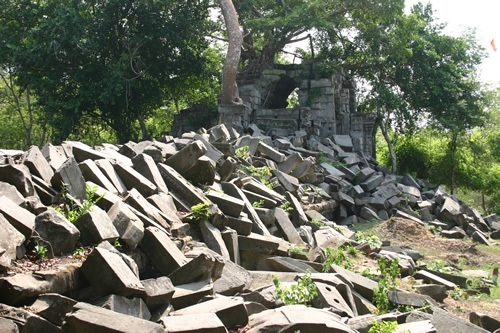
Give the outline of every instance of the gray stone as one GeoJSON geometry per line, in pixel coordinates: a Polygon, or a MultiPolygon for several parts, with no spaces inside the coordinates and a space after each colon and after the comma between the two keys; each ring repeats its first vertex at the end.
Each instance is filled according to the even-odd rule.
{"type": "Polygon", "coordinates": [[[381,173],[376,173],[371,176],[359,184],[365,191],[370,192],[377,188],[382,183],[384,179],[384,175],[381,173]]]}
{"type": "Polygon", "coordinates": [[[207,202],[208,200],[201,191],[187,181],[181,174],[171,167],[165,164],[158,164],[159,170],[164,180],[170,191],[177,195],[180,199],[184,200],[187,206],[190,207],[197,204],[207,202]]]}
{"type": "Polygon", "coordinates": [[[277,169],[275,169],[271,170],[272,173],[276,178],[279,183],[285,190],[285,191],[290,192],[296,194],[300,186],[300,182],[297,178],[282,172],[277,169]]]}
{"type": "Polygon", "coordinates": [[[12,226],[5,218],[1,213],[0,215],[0,230],[3,230],[0,234],[0,249],[4,249],[4,252],[1,256],[6,263],[6,268],[10,266],[11,261],[22,258],[25,254],[26,250],[24,246],[25,236],[12,226]]]}
{"type": "Polygon", "coordinates": [[[165,316],[160,318],[160,322],[164,325],[167,332],[172,333],[226,333],[228,332],[223,324],[216,314],[212,313],[197,313],[193,314],[165,316]]]}
{"type": "Polygon", "coordinates": [[[102,298],[96,300],[92,302],[92,304],[115,312],[138,318],[146,320],[150,320],[151,314],[149,310],[144,301],[140,298],[127,298],[122,296],[116,295],[109,295],[102,298]]]}
{"type": "Polygon", "coordinates": [[[248,271],[239,265],[231,261],[227,261],[224,266],[221,277],[214,282],[213,288],[215,293],[227,296],[231,296],[241,292],[249,290],[250,285],[252,281],[252,277],[248,271]]]}
{"type": "Polygon", "coordinates": [[[108,160],[106,159],[102,159],[104,160],[99,160],[95,161],[95,163],[100,169],[103,173],[111,182],[118,192],[120,194],[124,194],[127,192],[127,188],[125,184],[120,177],[114,168],[112,163],[108,160]]]}
{"type": "Polygon", "coordinates": [[[163,276],[158,278],[143,280],[141,281],[144,287],[146,295],[143,298],[146,304],[151,311],[161,305],[169,304],[171,300],[174,293],[175,289],[171,281],[168,277],[163,276]]]}
{"type": "Polygon", "coordinates": [[[205,220],[199,223],[202,236],[205,243],[209,248],[217,253],[222,256],[224,260],[230,260],[230,256],[228,251],[222,238],[220,230],[215,227],[210,222],[205,220]]]}
{"type": "Polygon", "coordinates": [[[141,332],[145,333],[152,332],[165,333],[165,329],[162,325],[148,321],[143,319],[137,318],[85,303],[77,303],[74,307],[74,311],[67,315],[65,322],[62,328],[64,332],[93,332],[110,333],[114,332],[133,333],[141,332]]]}
{"type": "Polygon", "coordinates": [[[72,157],[70,157],[55,171],[54,175],[51,180],[51,185],[55,188],[61,191],[64,187],[70,195],[77,199],[82,200],[86,200],[87,198],[85,179],[84,178],[76,160],[72,157]]]}
{"type": "Polygon", "coordinates": [[[447,197],[444,201],[439,213],[440,218],[444,220],[446,222],[455,222],[456,220],[456,216],[461,213],[460,212],[460,205],[454,200],[450,197],[447,197]]]}
{"type": "Polygon", "coordinates": [[[337,333],[343,332],[348,333],[355,333],[356,331],[350,328],[346,324],[342,323],[339,316],[328,311],[307,307],[303,305],[289,305],[275,309],[267,310],[250,316],[247,333],[293,332],[299,331],[308,332],[337,333]]]}
{"type": "Polygon", "coordinates": [[[0,318],[0,331],[3,333],[18,333],[19,331],[18,327],[14,321],[7,318],[1,317],[0,318]]]}
{"type": "Polygon", "coordinates": [[[469,315],[469,321],[474,324],[491,332],[495,332],[500,329],[500,321],[487,315],[477,312],[471,312],[469,315]]]}
{"type": "Polygon", "coordinates": [[[168,193],[168,189],[161,175],[155,162],[151,156],[143,154],[139,154],[132,159],[133,167],[136,171],[140,172],[146,178],[157,186],[158,192],[168,193]]]}
{"type": "Polygon", "coordinates": [[[332,312],[342,316],[353,317],[355,316],[354,312],[344,299],[337,289],[333,286],[322,282],[315,281],[314,283],[317,287],[318,295],[312,302],[315,307],[320,308],[329,308],[332,312]]]}
{"type": "Polygon", "coordinates": [[[300,154],[296,152],[295,152],[286,157],[286,158],[283,162],[278,164],[278,170],[286,174],[289,174],[299,166],[304,160],[300,154]]]}
{"type": "Polygon", "coordinates": [[[424,295],[408,292],[392,290],[388,292],[388,297],[389,301],[395,304],[399,305],[403,305],[417,307],[422,307],[426,306],[430,304],[432,305],[436,304],[434,300],[430,297],[426,295],[424,295]]]}
{"type": "Polygon", "coordinates": [[[333,247],[338,247],[350,242],[351,241],[342,234],[334,229],[329,227],[322,227],[313,234],[315,238],[317,246],[322,248],[333,247]]]}
{"type": "Polygon", "coordinates": [[[0,212],[10,224],[26,237],[26,239],[30,238],[33,230],[35,226],[35,218],[36,216],[27,210],[20,207],[14,202],[8,198],[0,195],[0,212]]]}
{"type": "Polygon", "coordinates": [[[67,158],[66,154],[61,146],[53,146],[53,145],[49,143],[45,145],[44,145],[41,150],[42,154],[50,165],[53,170],[55,170],[59,169],[61,165],[65,162],[67,158]]]}
{"type": "Polygon", "coordinates": [[[26,165],[20,165],[9,164],[5,165],[0,165],[0,181],[6,182],[10,184],[15,186],[19,193],[25,197],[35,195],[35,191],[34,186],[29,169],[26,165]]]}
{"type": "Polygon", "coordinates": [[[253,224],[252,221],[245,216],[241,216],[237,218],[229,216],[228,215],[228,220],[226,226],[230,228],[235,230],[239,235],[243,235],[245,236],[249,235],[252,231],[253,224]]]}
{"type": "Polygon", "coordinates": [[[82,265],[81,270],[84,276],[97,291],[103,295],[111,293],[127,297],[142,297],[145,293],[144,287],[138,278],[121,257],[120,255],[107,250],[103,248],[97,247],[90,254],[82,265]]]}
{"type": "Polygon", "coordinates": [[[215,162],[218,163],[224,158],[224,153],[223,153],[205,138],[201,135],[197,134],[194,136],[194,140],[198,140],[202,142],[205,147],[206,147],[207,151],[204,155],[209,158],[215,162]]]}
{"type": "Polygon", "coordinates": [[[436,327],[437,332],[442,333],[455,333],[459,332],[476,333],[485,333],[490,332],[480,327],[466,321],[448,312],[437,307],[432,307],[433,312],[432,323],[436,327]]]}
{"type": "Polygon", "coordinates": [[[112,206],[114,204],[117,202],[123,200],[117,195],[107,191],[103,188],[92,182],[89,181],[85,183],[89,187],[95,190],[94,194],[94,198],[101,198],[96,202],[96,206],[106,211],[108,211],[112,206]]]}
{"type": "Polygon", "coordinates": [[[217,205],[222,212],[230,216],[236,217],[240,216],[244,206],[244,201],[240,199],[235,198],[226,194],[211,190],[206,194],[207,198],[217,205]]]}
{"type": "Polygon", "coordinates": [[[40,150],[37,146],[33,145],[28,150],[22,157],[21,162],[28,167],[32,175],[36,175],[42,179],[49,184],[54,172],[50,165],[47,161],[42,154],[40,150]]]}
{"type": "Polygon", "coordinates": [[[251,235],[245,236],[239,235],[238,240],[240,251],[247,251],[257,253],[267,254],[271,254],[275,253],[279,246],[279,244],[274,238],[253,233],[249,234],[251,235]]]}
{"type": "Polygon", "coordinates": [[[139,211],[162,226],[163,228],[167,229],[170,227],[166,220],[158,209],[150,203],[143,197],[141,193],[134,188],[130,190],[128,195],[124,199],[125,202],[139,211]]]}
{"type": "Polygon", "coordinates": [[[168,275],[185,264],[187,261],[183,253],[178,249],[176,245],[168,236],[168,235],[157,228],[153,227],[147,227],[143,238],[139,245],[142,250],[148,255],[152,263],[159,272],[163,275],[168,275]]]}
{"type": "MultiPolygon", "coordinates": [[[[243,211],[247,214],[249,219],[253,222],[252,232],[257,233],[263,235],[271,235],[267,229],[254,208],[246,196],[243,191],[234,184],[225,182],[221,184],[223,191],[229,195],[239,199],[243,200],[245,207],[244,205],[243,211]]],[[[242,235],[247,236],[243,232],[242,235]]]]}
{"type": "Polygon", "coordinates": [[[345,269],[332,263],[331,267],[333,271],[343,277],[345,280],[350,282],[354,287],[354,291],[355,291],[365,298],[371,300],[373,297],[373,289],[377,288],[378,284],[374,281],[361,275],[345,269]]]}
{"type": "Polygon", "coordinates": [[[380,221],[381,220],[377,213],[378,212],[376,212],[370,208],[365,206],[366,207],[362,207],[360,213],[360,217],[361,217],[367,221],[371,221],[374,220],[380,221]]]}
{"type": "Polygon", "coordinates": [[[171,195],[161,192],[154,195],[147,198],[146,197],[147,201],[157,208],[163,213],[163,217],[166,218],[167,222],[172,225],[182,223],[181,219],[177,214],[177,209],[174,201],[171,195]]]}
{"type": "Polygon", "coordinates": [[[112,223],[116,229],[118,233],[121,240],[126,244],[127,248],[131,250],[135,249],[141,240],[144,235],[144,225],[142,221],[132,212],[128,205],[120,201],[118,201],[113,205],[107,213],[112,223]]]}
{"type": "Polygon", "coordinates": [[[106,240],[113,240],[119,237],[119,234],[105,211],[98,207],[94,206],[91,210],[84,214],[74,221],[74,225],[80,232],[80,241],[85,245],[97,244],[106,240]]]}
{"type": "Polygon", "coordinates": [[[183,176],[191,182],[199,186],[208,184],[209,185],[214,183],[216,176],[216,163],[210,158],[206,156],[201,156],[191,168],[182,173],[183,176]]]}
{"type": "Polygon", "coordinates": [[[324,170],[327,175],[338,177],[345,178],[346,174],[341,171],[335,167],[330,164],[326,162],[322,163],[321,162],[321,166],[324,170]]]}
{"type": "Polygon", "coordinates": [[[179,285],[175,287],[175,291],[173,296],[171,302],[174,308],[178,310],[198,303],[202,298],[209,295],[213,295],[213,284],[210,279],[206,280],[197,282],[179,285]]]}
{"type": "Polygon", "coordinates": [[[8,198],[12,201],[17,205],[20,206],[24,206],[26,201],[24,197],[21,195],[14,185],[12,185],[6,182],[0,181],[0,194],[1,192],[3,197],[4,196],[8,198]]]}
{"type": "Polygon", "coordinates": [[[488,236],[483,233],[479,231],[476,231],[472,233],[471,237],[474,242],[477,242],[486,245],[490,245],[490,243],[488,239],[488,236]]]}
{"type": "Polygon", "coordinates": [[[36,216],[35,221],[35,229],[36,231],[42,239],[51,244],[51,247],[54,254],[58,255],[64,253],[73,252],[80,237],[80,232],[75,225],[71,223],[62,215],[51,209],[48,210],[36,216]]]}
{"type": "Polygon", "coordinates": [[[193,167],[196,163],[199,157],[203,156],[207,151],[207,149],[204,145],[202,141],[197,140],[190,143],[183,148],[174,155],[167,159],[164,164],[169,166],[181,174],[193,167]]]}
{"type": "Polygon", "coordinates": [[[225,228],[221,233],[222,238],[227,249],[230,257],[230,261],[231,261],[237,264],[240,264],[240,259],[238,241],[238,233],[234,230],[230,228],[225,228]]]}
{"type": "Polygon", "coordinates": [[[446,286],[442,285],[434,284],[426,284],[424,285],[415,285],[414,287],[417,292],[421,294],[429,296],[435,300],[439,302],[443,302],[446,297],[447,299],[448,295],[446,286]]]}
{"type": "Polygon", "coordinates": [[[114,194],[118,194],[119,193],[115,186],[111,182],[104,174],[102,171],[93,160],[87,159],[80,163],[79,167],[82,173],[82,174],[86,181],[90,181],[102,187],[106,190],[114,194]]]}
{"type": "Polygon", "coordinates": [[[46,293],[39,296],[35,302],[30,306],[30,310],[54,324],[58,326],[62,326],[66,314],[72,311],[73,306],[77,303],[77,301],[59,294],[50,293],[46,293]]]}
{"type": "Polygon", "coordinates": [[[318,271],[312,267],[313,263],[292,258],[277,256],[273,256],[266,259],[266,264],[269,270],[283,272],[289,272],[304,273],[308,272],[317,273],[318,271]]]}
{"type": "Polygon", "coordinates": [[[283,162],[286,158],[284,154],[278,151],[269,145],[261,141],[260,141],[257,147],[257,151],[266,156],[270,159],[278,163],[279,163],[283,162]]]}
{"type": "Polygon", "coordinates": [[[275,214],[276,224],[285,237],[285,239],[294,244],[304,244],[300,236],[295,227],[289,218],[287,213],[283,209],[279,207],[275,209],[275,214]]]}
{"type": "Polygon", "coordinates": [[[60,329],[56,326],[43,318],[24,309],[20,308],[14,308],[0,303],[0,313],[3,315],[0,318],[0,331],[3,333],[23,332],[38,333],[59,333],[60,329]],[[11,323],[15,323],[13,327],[11,323]],[[7,318],[11,319],[13,320],[8,320],[7,318]]]}
{"type": "Polygon", "coordinates": [[[168,275],[174,286],[201,281],[209,279],[215,281],[221,277],[224,265],[224,259],[218,254],[209,250],[199,253],[191,255],[197,255],[185,264],[168,275]]]}
{"type": "Polygon", "coordinates": [[[158,187],[144,176],[131,167],[125,165],[120,163],[115,163],[113,166],[120,178],[126,186],[128,190],[136,189],[142,195],[146,197],[154,194],[158,192],[158,187]]]}
{"type": "Polygon", "coordinates": [[[245,327],[248,322],[248,316],[242,298],[238,297],[217,297],[217,298],[175,311],[172,315],[183,315],[201,313],[215,313],[217,316],[227,328],[245,327]]]}
{"type": "Polygon", "coordinates": [[[26,304],[42,294],[47,293],[55,293],[69,295],[74,295],[78,290],[86,285],[80,271],[80,264],[60,265],[57,270],[38,271],[36,276],[32,274],[18,274],[11,276],[0,278],[0,302],[15,306],[26,304]]]}

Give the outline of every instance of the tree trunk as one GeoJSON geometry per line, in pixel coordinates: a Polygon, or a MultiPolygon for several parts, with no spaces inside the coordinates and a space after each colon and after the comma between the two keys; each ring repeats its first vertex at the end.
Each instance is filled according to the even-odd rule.
{"type": "Polygon", "coordinates": [[[391,160],[392,172],[397,173],[397,158],[392,142],[388,133],[388,124],[384,117],[383,116],[380,110],[380,107],[377,107],[377,112],[379,119],[379,126],[381,130],[388,147],[390,158],[391,160]]]}
{"type": "Polygon", "coordinates": [[[241,50],[243,38],[238,19],[238,15],[231,0],[219,0],[219,4],[223,15],[228,35],[228,49],[223,70],[222,85],[221,104],[237,104],[241,103],[238,92],[236,81],[236,76],[241,54],[241,50]]]}

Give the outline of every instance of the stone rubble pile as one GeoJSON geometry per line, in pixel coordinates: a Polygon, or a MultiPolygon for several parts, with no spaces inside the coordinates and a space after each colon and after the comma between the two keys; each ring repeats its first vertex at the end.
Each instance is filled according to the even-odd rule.
{"type": "Polygon", "coordinates": [[[377,248],[357,241],[348,226],[369,221],[402,218],[443,229],[443,237],[457,238],[470,237],[476,242],[487,244],[500,237],[500,224],[494,215],[485,217],[442,190],[410,176],[394,176],[371,158],[352,152],[352,143],[349,136],[335,136],[321,140],[299,131],[291,138],[264,136],[256,126],[249,126],[253,135],[241,135],[222,124],[208,130],[186,133],[179,138],[165,136],[154,141],[132,142],[119,146],[105,144],[92,148],[82,143],[68,141],[59,146],[32,147],[26,152],[4,151],[0,165],[0,276],[0,332],[236,332],[239,328],[247,332],[367,332],[375,321],[397,321],[399,331],[422,332],[492,332],[500,327],[494,318],[476,313],[469,323],[439,308],[448,291],[467,283],[459,277],[421,269],[414,273],[420,255],[414,251],[393,247],[377,248]],[[393,305],[412,306],[417,310],[377,315],[371,298],[378,282],[333,264],[326,274],[322,268],[326,248],[342,246],[352,243],[371,257],[399,258],[401,275],[424,281],[416,294],[395,289],[387,295],[393,305]],[[319,292],[311,306],[285,304],[276,297],[273,276],[284,284],[290,284],[308,271],[319,292]],[[10,273],[18,260],[36,250],[45,249],[49,258],[61,258],[58,267],[16,274],[10,273]],[[69,213],[83,211],[73,223],[55,209],[55,205],[69,213]],[[84,207],[89,195],[98,201],[93,208],[84,207]],[[305,255],[292,254],[295,246],[308,250],[305,255]]]}

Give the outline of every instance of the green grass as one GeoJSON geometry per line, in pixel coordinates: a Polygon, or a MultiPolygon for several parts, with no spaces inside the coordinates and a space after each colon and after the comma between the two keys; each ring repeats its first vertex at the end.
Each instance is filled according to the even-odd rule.
{"type": "Polygon", "coordinates": [[[352,230],[356,232],[360,231],[363,232],[370,231],[370,233],[374,234],[372,229],[373,229],[379,225],[379,224],[383,222],[375,220],[374,220],[370,221],[361,223],[354,224],[352,227],[352,230]]]}

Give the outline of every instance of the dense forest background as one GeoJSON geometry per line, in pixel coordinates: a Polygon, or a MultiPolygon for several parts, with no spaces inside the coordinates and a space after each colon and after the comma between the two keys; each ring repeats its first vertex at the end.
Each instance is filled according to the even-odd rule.
{"type": "MultiPolygon", "coordinates": [[[[173,118],[181,109],[199,105],[212,114],[216,114],[221,88],[221,75],[226,49],[227,31],[219,10],[219,3],[208,0],[181,1],[173,0],[39,0],[5,0],[0,17],[0,148],[26,150],[31,145],[57,144],[64,140],[79,140],[91,145],[104,142],[117,143],[153,138],[170,130],[173,118]]],[[[342,65],[346,74],[357,82],[359,111],[377,113],[377,159],[400,174],[407,173],[434,183],[446,185],[450,193],[458,193],[485,213],[500,213],[500,88],[481,85],[476,69],[485,57],[485,52],[476,42],[473,30],[457,38],[443,34],[444,24],[437,23],[430,5],[416,4],[408,14],[403,0],[289,0],[283,1],[233,0],[243,35],[239,70],[241,74],[256,72],[273,64],[309,59],[319,62],[326,73],[335,73],[342,65]],[[293,53],[284,52],[285,47],[301,41],[293,53]]]]}

